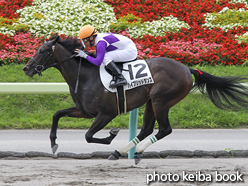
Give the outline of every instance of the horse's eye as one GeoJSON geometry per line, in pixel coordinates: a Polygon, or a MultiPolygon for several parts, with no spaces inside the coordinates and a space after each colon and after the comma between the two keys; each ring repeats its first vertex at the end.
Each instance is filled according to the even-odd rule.
{"type": "Polygon", "coordinates": [[[45,52],[44,51],[40,49],[40,52],[41,54],[45,52]]]}

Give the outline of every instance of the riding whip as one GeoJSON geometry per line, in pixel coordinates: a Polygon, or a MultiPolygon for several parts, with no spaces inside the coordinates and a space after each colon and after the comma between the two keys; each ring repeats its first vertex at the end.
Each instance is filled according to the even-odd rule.
{"type": "Polygon", "coordinates": [[[77,93],[78,89],[78,85],[79,81],[80,71],[82,58],[80,58],[80,61],[78,70],[78,74],[75,88],[75,93],[77,93]]]}

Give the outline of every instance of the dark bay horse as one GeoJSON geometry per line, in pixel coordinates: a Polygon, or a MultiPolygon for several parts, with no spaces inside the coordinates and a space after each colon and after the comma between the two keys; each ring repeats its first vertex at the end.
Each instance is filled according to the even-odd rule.
{"type": "MultiPolygon", "coordinates": [[[[120,149],[113,152],[109,159],[117,159],[122,155],[128,152],[135,145],[144,140],[137,148],[135,155],[136,163],[140,161],[142,157],[142,153],[148,146],[170,134],[172,130],[169,122],[168,115],[170,108],[186,97],[192,89],[199,89],[202,93],[206,93],[214,104],[221,109],[234,109],[248,106],[248,90],[239,82],[248,78],[234,77],[220,77],[214,76],[206,72],[190,68],[172,59],[160,57],[146,60],[154,80],[153,84],[141,86],[126,92],[127,112],[146,104],[143,120],[143,126],[138,136],[131,141],[125,146],[120,149]],[[159,127],[158,133],[149,139],[143,140],[153,132],[155,120],[157,120],[159,127]],[[192,73],[196,79],[193,85],[192,73]]],[[[114,118],[118,115],[117,106],[116,94],[107,91],[103,86],[99,77],[99,67],[92,64],[85,59],[82,59],[78,89],[77,93],[75,93],[76,83],[78,75],[79,63],[79,59],[74,57],[74,52],[76,48],[82,48],[81,44],[76,38],[70,37],[63,40],[57,35],[47,41],[38,49],[36,53],[23,68],[25,74],[31,77],[36,74],[40,74],[49,67],[54,67],[59,70],[70,88],[70,93],[75,104],[75,107],[57,111],[54,115],[50,134],[51,146],[54,154],[58,147],[56,143],[58,122],[60,118],[66,116],[80,118],[95,118],[95,119],[85,136],[87,142],[92,143],[110,144],[117,134],[120,129],[112,129],[109,136],[101,139],[92,136],[103,128],[114,118]]]]}

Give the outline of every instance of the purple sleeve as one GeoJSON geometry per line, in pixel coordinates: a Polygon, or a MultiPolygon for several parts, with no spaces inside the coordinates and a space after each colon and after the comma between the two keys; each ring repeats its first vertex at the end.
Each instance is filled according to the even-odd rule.
{"type": "Polygon", "coordinates": [[[97,45],[96,46],[96,58],[89,56],[88,55],[86,59],[91,63],[97,66],[100,66],[103,60],[106,50],[107,43],[104,41],[99,41],[97,45]]]}

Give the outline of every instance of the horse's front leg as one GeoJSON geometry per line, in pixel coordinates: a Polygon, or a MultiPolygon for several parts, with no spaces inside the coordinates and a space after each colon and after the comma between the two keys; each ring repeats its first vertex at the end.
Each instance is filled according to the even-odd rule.
{"type": "Polygon", "coordinates": [[[85,136],[87,142],[90,143],[110,144],[113,139],[115,138],[118,133],[120,129],[119,128],[115,128],[110,130],[110,136],[109,136],[105,138],[94,138],[93,135],[105,127],[115,116],[111,115],[107,115],[102,113],[98,113],[98,114],[95,119],[90,128],[87,132],[85,136]]]}
{"type": "Polygon", "coordinates": [[[50,138],[52,151],[54,153],[57,151],[58,145],[56,144],[57,132],[58,123],[60,118],[63,117],[68,116],[68,117],[85,118],[92,118],[92,117],[84,113],[80,110],[75,107],[73,107],[66,109],[57,111],[53,116],[53,121],[50,134],[50,138]]]}

